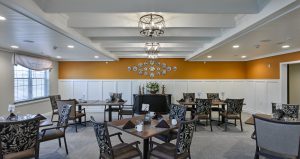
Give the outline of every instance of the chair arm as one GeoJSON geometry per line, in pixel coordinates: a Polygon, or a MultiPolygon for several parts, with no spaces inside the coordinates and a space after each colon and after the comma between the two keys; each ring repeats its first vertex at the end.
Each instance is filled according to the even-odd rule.
{"type": "Polygon", "coordinates": [[[59,126],[55,127],[47,128],[41,130],[42,134],[42,137],[45,135],[46,131],[54,129],[66,128],[65,127],[59,126]]]}
{"type": "Polygon", "coordinates": [[[136,148],[140,148],[137,146],[141,143],[138,141],[137,141],[127,144],[130,145],[134,146],[135,144],[136,148]]]}
{"type": "Polygon", "coordinates": [[[108,136],[111,137],[118,135],[118,137],[120,141],[120,142],[124,143],[124,142],[121,137],[122,133],[121,132],[117,132],[119,133],[115,133],[108,136]]]}
{"type": "Polygon", "coordinates": [[[78,110],[78,112],[82,112],[83,111],[85,115],[85,108],[80,109],[82,110],[78,110]]]}

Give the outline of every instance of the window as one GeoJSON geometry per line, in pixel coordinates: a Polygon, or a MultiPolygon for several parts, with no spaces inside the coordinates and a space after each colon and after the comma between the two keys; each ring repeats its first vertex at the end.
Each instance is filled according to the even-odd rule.
{"type": "Polygon", "coordinates": [[[15,102],[19,102],[32,100],[48,96],[49,92],[49,71],[34,71],[19,65],[15,65],[17,66],[14,66],[14,96],[15,102]]]}

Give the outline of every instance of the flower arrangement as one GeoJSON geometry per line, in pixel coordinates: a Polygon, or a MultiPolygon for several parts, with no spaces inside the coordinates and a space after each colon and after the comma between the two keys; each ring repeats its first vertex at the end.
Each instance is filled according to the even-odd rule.
{"type": "Polygon", "coordinates": [[[151,82],[147,83],[146,87],[148,91],[152,94],[154,94],[158,92],[159,90],[159,84],[156,82],[151,82]]]}

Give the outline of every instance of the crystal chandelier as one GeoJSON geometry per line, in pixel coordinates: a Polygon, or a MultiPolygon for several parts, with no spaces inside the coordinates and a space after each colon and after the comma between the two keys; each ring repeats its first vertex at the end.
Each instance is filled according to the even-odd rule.
{"type": "Polygon", "coordinates": [[[149,42],[145,43],[145,51],[148,55],[149,60],[150,59],[154,59],[158,58],[159,47],[160,47],[159,43],[157,42],[149,42]]]}
{"type": "Polygon", "coordinates": [[[141,35],[149,37],[155,37],[160,36],[164,34],[165,23],[164,18],[160,15],[150,13],[152,14],[147,14],[141,17],[139,21],[138,26],[141,28],[140,33],[141,35]]]}

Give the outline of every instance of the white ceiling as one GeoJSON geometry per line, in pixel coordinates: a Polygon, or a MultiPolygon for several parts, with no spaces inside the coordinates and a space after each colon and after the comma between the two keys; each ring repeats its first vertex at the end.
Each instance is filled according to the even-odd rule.
{"type": "MultiPolygon", "coordinates": [[[[7,20],[0,23],[0,36],[6,38],[0,42],[0,47],[7,48],[11,45],[16,45],[20,46],[19,50],[45,55],[51,57],[61,56],[63,60],[87,61],[94,60],[106,61],[121,58],[141,58],[146,57],[144,50],[144,43],[150,41],[158,41],[161,47],[159,56],[169,58],[186,58],[186,60],[209,60],[205,57],[209,54],[213,56],[212,60],[241,60],[238,56],[242,54],[248,55],[248,59],[263,56],[278,51],[271,45],[268,50],[261,46],[259,51],[254,52],[253,46],[260,40],[271,39],[273,43],[284,41],[293,36],[285,37],[292,31],[280,22],[282,18],[275,20],[279,14],[285,14],[299,5],[298,1],[293,4],[294,0],[200,0],[172,0],[172,3],[160,0],[83,0],[0,0],[0,15],[6,16],[7,20]],[[164,16],[166,23],[165,36],[153,39],[139,36],[138,20],[141,16],[150,12],[155,12],[164,16]],[[234,51],[231,46],[237,42],[242,46],[234,51]],[[75,45],[75,49],[68,49],[66,45],[75,45]],[[31,40],[35,43],[27,43],[23,40],[31,40]],[[275,27],[273,23],[282,26],[275,27]],[[95,54],[101,58],[95,59],[95,54]],[[264,27],[270,28],[265,32],[264,27]],[[281,35],[275,36],[280,31],[281,35]],[[58,49],[53,49],[55,45],[58,49]]],[[[300,24],[296,23],[293,30],[300,32],[297,28],[300,24]]],[[[283,18],[289,19],[293,22],[293,18],[283,18]]],[[[293,16],[287,13],[288,17],[293,16]]]]}

